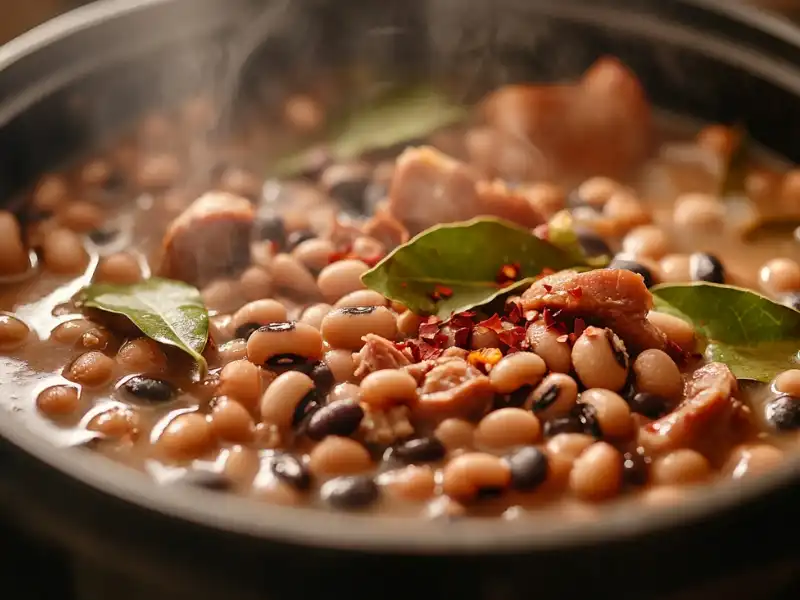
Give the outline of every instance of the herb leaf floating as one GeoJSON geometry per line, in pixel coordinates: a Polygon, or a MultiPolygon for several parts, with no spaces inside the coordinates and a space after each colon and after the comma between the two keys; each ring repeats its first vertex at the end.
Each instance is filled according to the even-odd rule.
{"type": "Polygon", "coordinates": [[[207,371],[207,364],[202,354],[208,338],[209,326],[208,314],[198,290],[183,282],[157,278],[152,278],[141,282],[128,285],[93,284],[80,291],[76,299],[79,305],[126,316],[148,337],[158,342],[179,348],[194,358],[203,372],[207,371]]]}
{"type": "Polygon", "coordinates": [[[691,323],[707,340],[705,352],[707,358],[726,363],[737,377],[768,382],[781,371],[800,366],[800,312],[777,303],[752,291],[731,286],[707,283],[675,285],[658,285],[651,290],[654,296],[656,309],[673,314],[691,323]]]}
{"type": "Polygon", "coordinates": [[[436,315],[443,319],[449,318],[452,313],[464,311],[487,303],[501,295],[529,284],[546,269],[557,271],[576,266],[575,260],[558,247],[509,222],[493,218],[479,218],[464,222],[435,226],[421,233],[389,254],[372,269],[361,277],[367,287],[403,304],[415,313],[436,315]]]}
{"type": "Polygon", "coordinates": [[[575,266],[584,264],[596,268],[602,268],[609,264],[611,257],[606,255],[588,257],[581,244],[574,228],[574,221],[569,211],[564,210],[555,214],[547,224],[547,240],[552,244],[560,248],[572,258],[575,266]]]}
{"type": "MultiPolygon", "coordinates": [[[[422,138],[436,130],[465,119],[468,113],[465,107],[451,102],[446,96],[432,88],[420,87],[383,97],[348,116],[331,126],[324,136],[329,156],[335,161],[353,160],[368,151],[391,147],[404,142],[422,138]]],[[[284,157],[272,165],[269,171],[272,175],[290,176],[301,170],[306,163],[308,148],[297,153],[284,157]]]]}

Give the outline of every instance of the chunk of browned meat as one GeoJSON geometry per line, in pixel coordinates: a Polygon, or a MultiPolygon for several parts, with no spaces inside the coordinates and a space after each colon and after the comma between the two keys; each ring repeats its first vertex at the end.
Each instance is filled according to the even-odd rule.
{"type": "Polygon", "coordinates": [[[647,315],[652,306],[652,297],[641,276],[630,271],[619,269],[600,269],[581,273],[570,271],[563,271],[537,281],[521,296],[524,310],[542,310],[546,308],[565,316],[580,317],[594,324],[610,328],[624,341],[629,351],[636,353],[652,348],[673,351],[669,346],[663,333],[647,320],[647,315]]]}
{"type": "Polygon", "coordinates": [[[496,216],[505,218],[528,227],[532,227],[544,221],[526,197],[514,193],[500,182],[481,182],[476,172],[465,164],[430,147],[408,148],[398,157],[389,192],[389,213],[413,235],[436,224],[466,220],[480,216],[496,216]]]}
{"type": "MultiPolygon", "coordinates": [[[[637,167],[652,150],[653,130],[650,106],[640,83],[634,74],[615,58],[603,58],[596,62],[575,85],[531,85],[521,84],[505,86],[492,93],[484,102],[484,112],[488,124],[502,134],[528,142],[531,147],[531,163],[544,158],[549,165],[547,174],[554,177],[577,175],[583,176],[599,174],[620,177],[637,167]]],[[[502,164],[496,167],[502,172],[502,164]]]]}
{"type": "Polygon", "coordinates": [[[726,365],[717,362],[707,364],[695,371],[690,382],[686,385],[685,400],[671,413],[641,428],[639,434],[639,443],[653,455],[684,447],[694,447],[701,443],[713,427],[724,424],[739,409],[734,397],[738,390],[738,384],[735,377],[726,365]]]}
{"type": "Polygon", "coordinates": [[[381,206],[380,208],[376,209],[375,214],[364,224],[363,233],[376,239],[380,242],[387,248],[392,248],[408,241],[409,237],[409,233],[405,227],[396,219],[391,214],[386,207],[381,206]]]}
{"type": "Polygon", "coordinates": [[[419,401],[413,411],[413,416],[418,419],[437,421],[452,417],[475,419],[479,418],[489,409],[494,393],[488,378],[477,369],[461,359],[448,357],[445,361],[426,372],[420,391],[419,401]]]}
{"type": "Polygon", "coordinates": [[[399,350],[395,346],[393,342],[375,334],[367,334],[362,338],[365,344],[355,356],[356,366],[354,375],[360,378],[372,372],[387,369],[397,369],[411,364],[410,360],[399,350]]]}
{"type": "Polygon", "coordinates": [[[250,241],[254,215],[253,206],[247,199],[223,192],[209,192],[199,198],[171,223],[163,240],[163,259],[159,272],[161,276],[184,281],[201,287],[214,279],[234,275],[250,263],[250,241]]]}

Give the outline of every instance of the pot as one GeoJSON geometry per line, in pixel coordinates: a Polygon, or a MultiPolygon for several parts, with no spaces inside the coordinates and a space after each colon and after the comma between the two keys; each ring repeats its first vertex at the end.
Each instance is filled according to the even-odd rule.
{"type": "MultiPolygon", "coordinates": [[[[414,75],[459,82],[464,97],[475,97],[488,87],[523,78],[547,80],[576,76],[602,54],[615,54],[635,70],[656,105],[701,120],[743,123],[758,142],[800,163],[793,124],[800,115],[800,31],[787,22],[723,0],[646,1],[642,0],[474,0],[467,11],[458,0],[370,2],[219,0],[105,0],[64,15],[0,48],[0,198],[13,198],[39,174],[91,148],[148,109],[168,105],[199,89],[212,90],[238,112],[252,100],[254,90],[308,77],[318,64],[363,64],[386,80],[414,75]]],[[[22,426],[13,413],[0,413],[0,499],[7,522],[68,554],[78,598],[304,598],[322,594],[379,597],[422,596],[505,599],[555,592],[570,597],[600,592],[635,598],[696,591],[706,597],[740,598],[755,583],[760,599],[791,582],[800,557],[796,511],[800,498],[800,456],[761,479],[715,486],[662,511],[645,511],[623,501],[598,520],[556,522],[546,517],[520,522],[469,520],[449,523],[412,521],[266,506],[209,491],[159,487],[145,476],[81,449],[57,449],[22,426]]],[[[0,383],[3,394],[14,394],[9,380],[0,383]]]]}

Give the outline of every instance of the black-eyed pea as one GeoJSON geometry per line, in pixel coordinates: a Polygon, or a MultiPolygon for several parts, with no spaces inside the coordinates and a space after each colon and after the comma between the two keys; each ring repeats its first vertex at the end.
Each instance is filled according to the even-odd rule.
{"type": "Polygon", "coordinates": [[[327,479],[331,477],[361,473],[369,469],[372,465],[372,460],[367,450],[358,442],[349,438],[334,436],[328,436],[312,449],[309,460],[309,470],[315,477],[327,479]]]}
{"type": "Polygon", "coordinates": [[[262,391],[262,381],[261,370],[258,366],[247,360],[237,360],[229,363],[223,367],[219,375],[219,385],[217,389],[218,395],[230,396],[243,404],[248,410],[253,411],[257,405],[262,391]]]}
{"type": "Polygon", "coordinates": [[[624,253],[637,259],[642,258],[657,260],[664,256],[669,249],[670,245],[669,239],[666,233],[659,227],[655,225],[642,225],[631,230],[624,238],[622,248],[624,253]]]}
{"type": "Polygon", "coordinates": [[[329,403],[341,401],[350,401],[358,403],[361,401],[361,390],[358,385],[346,382],[335,385],[330,391],[328,399],[329,403]]]}
{"type": "Polygon", "coordinates": [[[312,238],[304,241],[298,244],[292,251],[292,256],[306,267],[311,273],[317,273],[321,271],[330,264],[331,258],[336,252],[336,248],[330,240],[322,238],[312,238]]]}
{"type": "Polygon", "coordinates": [[[76,358],[65,370],[64,376],[68,379],[87,387],[99,387],[109,382],[114,372],[116,366],[115,361],[99,351],[89,351],[76,358]]]}
{"type": "Polygon", "coordinates": [[[668,508],[672,509],[685,500],[687,489],[676,485],[661,485],[646,489],[641,493],[640,498],[643,505],[654,508],[668,508]]]}
{"type": "Polygon", "coordinates": [[[562,373],[569,373],[572,367],[571,350],[568,342],[563,339],[559,333],[549,328],[540,320],[528,326],[527,337],[532,351],[543,359],[550,371],[562,373]]]}
{"type": "Polygon", "coordinates": [[[391,340],[395,339],[397,332],[397,324],[394,314],[384,306],[370,306],[366,307],[353,307],[337,309],[328,314],[323,320],[321,330],[324,340],[333,348],[358,350],[364,345],[363,336],[373,334],[391,340]]]}
{"type": "Polygon", "coordinates": [[[96,324],[86,319],[78,319],[71,319],[56,326],[50,333],[50,340],[62,344],[72,346],[79,342],[84,333],[98,326],[96,324]]]}
{"type": "Polygon", "coordinates": [[[121,346],[116,356],[116,362],[125,373],[143,373],[154,374],[164,372],[167,367],[167,357],[159,344],[150,338],[141,337],[126,342],[121,346]]]}
{"type": "Polygon", "coordinates": [[[681,397],[683,390],[683,380],[680,371],[674,361],[663,351],[656,349],[648,349],[639,354],[633,364],[633,370],[635,377],[636,387],[638,391],[669,399],[675,399],[681,397]]]}
{"type": "Polygon", "coordinates": [[[246,360],[246,356],[247,344],[245,339],[234,339],[218,347],[218,359],[220,364],[224,366],[235,361],[242,360],[246,360]]]}
{"type": "Polygon", "coordinates": [[[82,334],[76,346],[80,349],[93,350],[104,350],[113,344],[114,340],[113,334],[106,328],[97,326],[91,329],[82,334]]]}
{"type": "Polygon", "coordinates": [[[445,494],[459,501],[468,501],[473,499],[481,493],[502,491],[508,488],[511,482],[511,471],[507,463],[500,458],[493,455],[479,452],[464,453],[452,459],[444,466],[442,477],[442,489],[445,494]]]}
{"type": "Polygon", "coordinates": [[[296,506],[302,503],[305,499],[303,493],[287,483],[276,478],[274,478],[264,485],[254,485],[252,489],[252,494],[254,498],[267,502],[272,505],[285,506],[296,506]]]}
{"type": "Polygon", "coordinates": [[[546,450],[549,460],[549,478],[551,487],[563,486],[567,484],[573,464],[580,454],[596,441],[593,437],[585,434],[575,433],[560,433],[548,440],[546,450]]]}
{"type": "Polygon", "coordinates": [[[573,493],[581,499],[591,501],[601,501],[609,499],[617,495],[621,490],[623,479],[623,458],[619,451],[611,445],[604,442],[596,442],[580,454],[575,460],[569,475],[569,486],[573,493]]]}
{"type": "Polygon", "coordinates": [[[287,318],[287,312],[285,306],[281,303],[275,300],[269,299],[260,299],[248,303],[241,307],[233,316],[231,322],[231,326],[236,333],[236,337],[246,337],[237,334],[248,326],[252,326],[250,330],[273,323],[286,322],[287,318]]]}
{"type": "Polygon", "coordinates": [[[93,416],[86,427],[88,430],[97,432],[108,438],[117,440],[125,438],[134,439],[138,436],[140,429],[140,417],[138,412],[131,407],[121,406],[112,407],[93,416]]]}
{"type": "Polygon", "coordinates": [[[236,445],[226,451],[223,466],[223,472],[238,488],[243,489],[250,486],[259,470],[260,466],[260,462],[258,454],[256,450],[240,445],[236,445]]]}
{"type": "Polygon", "coordinates": [[[524,386],[534,386],[539,384],[547,371],[547,367],[544,360],[536,354],[528,352],[516,352],[503,358],[494,366],[489,374],[490,382],[497,393],[506,394],[513,392],[524,386]]]}
{"type": "Polygon", "coordinates": [[[369,269],[367,264],[359,260],[353,259],[346,259],[331,264],[322,269],[317,279],[319,289],[326,301],[333,304],[346,295],[357,290],[366,289],[360,277],[369,269]]]}
{"type": "Polygon", "coordinates": [[[102,258],[99,262],[96,270],[94,276],[95,281],[107,283],[122,284],[129,284],[141,281],[142,277],[142,272],[138,259],[134,256],[128,253],[120,252],[102,258]]]}
{"type": "Polygon", "coordinates": [[[766,473],[782,462],[785,457],[782,450],[774,446],[766,444],[752,444],[737,447],[731,453],[723,470],[733,479],[738,479],[766,473]]]}
{"type": "Polygon", "coordinates": [[[42,254],[44,265],[49,271],[61,275],[74,275],[83,272],[89,264],[89,256],[84,247],[80,237],[71,230],[62,228],[51,231],[44,239],[42,246],[42,254]]]}
{"type": "Polygon", "coordinates": [[[377,408],[385,408],[395,404],[401,404],[412,405],[416,403],[418,398],[416,380],[407,372],[395,369],[383,369],[369,374],[360,382],[361,400],[372,407],[377,408]]]}
{"type": "Polygon", "coordinates": [[[80,396],[78,387],[66,385],[55,385],[42,390],[38,395],[36,401],[36,405],[39,411],[46,416],[52,419],[58,419],[75,415],[80,407],[80,396]]]}
{"type": "Polygon", "coordinates": [[[79,175],[80,180],[84,185],[91,186],[97,186],[102,185],[109,180],[113,172],[111,164],[106,160],[98,158],[87,161],[81,168],[79,175]]]}
{"type": "Polygon", "coordinates": [[[292,426],[297,407],[309,393],[313,392],[315,386],[312,379],[299,371],[288,371],[278,376],[267,388],[260,400],[260,414],[264,422],[273,424],[283,429],[287,429],[292,426]]]}
{"type": "Polygon", "coordinates": [[[240,288],[246,300],[252,301],[270,297],[272,295],[274,287],[272,275],[266,270],[259,266],[251,266],[241,273],[239,280],[240,288]]]}
{"type": "Polygon", "coordinates": [[[534,444],[541,438],[541,426],[539,420],[532,412],[519,408],[508,407],[493,411],[483,417],[476,428],[474,436],[475,443],[478,447],[495,450],[502,450],[517,446],[534,444]]]}
{"type": "Polygon", "coordinates": [[[497,348],[501,345],[498,334],[492,329],[480,325],[473,328],[470,338],[470,349],[477,350],[487,348],[497,348]]]}
{"type": "Polygon", "coordinates": [[[767,293],[777,295],[796,291],[800,290],[800,264],[792,259],[786,258],[775,258],[765,263],[759,271],[759,283],[762,290],[767,293]]]}
{"type": "Polygon", "coordinates": [[[160,434],[156,442],[157,450],[163,458],[173,461],[184,461],[196,459],[211,450],[215,442],[213,429],[209,420],[203,415],[197,412],[190,412],[178,415],[169,421],[160,434]]]}
{"type": "Polygon", "coordinates": [[[773,387],[776,392],[796,397],[800,397],[800,369],[790,369],[779,374],[775,379],[773,383],[773,387]]]}
{"type": "Polygon", "coordinates": [[[242,404],[230,398],[224,396],[216,399],[213,404],[210,415],[210,420],[212,431],[217,438],[233,442],[246,443],[253,438],[255,425],[251,414],[242,404]]]}
{"type": "Polygon", "coordinates": [[[138,185],[147,190],[162,190],[175,184],[180,177],[183,169],[177,156],[167,153],[156,153],[142,157],[139,163],[136,175],[136,181],[138,185]]]}
{"type": "Polygon", "coordinates": [[[426,501],[434,495],[435,489],[435,472],[429,465],[409,465],[402,468],[386,472],[379,476],[378,482],[387,492],[391,496],[406,502],[421,502],[426,501]]]}
{"type": "Polygon", "coordinates": [[[326,352],[323,359],[333,375],[336,382],[341,383],[348,382],[353,380],[356,367],[353,353],[349,350],[331,350],[326,352]]]}
{"type": "Polygon", "coordinates": [[[229,313],[234,311],[241,307],[244,302],[241,287],[239,281],[222,279],[211,282],[201,290],[201,297],[207,309],[215,313],[229,313]]]}
{"type": "Polygon", "coordinates": [[[291,255],[282,253],[276,255],[271,259],[270,266],[273,282],[276,288],[289,292],[296,296],[310,300],[317,300],[320,296],[320,290],[312,273],[304,265],[291,255]]]}
{"type": "Polygon", "coordinates": [[[607,217],[613,221],[616,231],[622,233],[626,232],[637,226],[646,224],[650,222],[652,217],[639,198],[629,191],[624,189],[620,189],[611,196],[603,207],[603,216],[607,217]]]}
{"type": "Polygon", "coordinates": [[[249,338],[247,344],[247,352],[248,360],[258,365],[266,365],[271,360],[290,355],[302,357],[314,361],[319,360],[322,356],[322,337],[319,330],[305,323],[290,321],[292,322],[274,323],[264,326],[255,331],[249,338]]]}
{"type": "Polygon", "coordinates": [[[600,208],[618,191],[623,187],[618,182],[606,177],[593,177],[583,182],[577,189],[577,194],[581,201],[594,207],[600,208]]]}
{"type": "Polygon", "coordinates": [[[605,439],[621,440],[630,437],[633,431],[633,422],[629,406],[620,395],[607,389],[597,388],[591,388],[581,393],[581,402],[594,407],[597,423],[605,439]]]}
{"type": "Polygon", "coordinates": [[[578,386],[574,379],[568,375],[561,373],[549,373],[533,391],[526,402],[526,408],[528,407],[541,419],[545,420],[569,413],[576,403],[578,395],[578,386]]]}
{"type": "Polygon", "coordinates": [[[61,224],[71,230],[80,233],[85,233],[97,229],[102,226],[105,216],[102,210],[97,206],[91,203],[83,201],[76,201],[65,205],[58,215],[58,219],[61,224]]]}
{"type": "Polygon", "coordinates": [[[582,383],[589,388],[604,388],[609,390],[618,391],[624,387],[628,377],[629,361],[628,355],[623,342],[609,329],[590,326],[585,329],[572,348],[572,361],[576,372],[582,383]]]}
{"type": "Polygon", "coordinates": [[[689,352],[693,351],[696,343],[695,331],[691,325],[682,319],[665,313],[651,311],[647,317],[648,321],[657,327],[666,336],[668,340],[676,344],[682,350],[689,352]]]}
{"type": "Polygon", "coordinates": [[[711,473],[711,467],[707,459],[697,451],[690,449],[679,449],[654,459],[650,467],[651,479],[656,485],[683,485],[697,483],[707,479],[711,473]]]}
{"type": "Polygon", "coordinates": [[[678,283],[691,281],[690,256],[686,254],[668,254],[659,260],[659,269],[661,276],[662,283],[678,283]]]}
{"type": "Polygon", "coordinates": [[[24,345],[30,335],[30,331],[28,327],[24,322],[13,315],[0,313],[0,351],[8,351],[16,349],[24,345]]]}
{"type": "Polygon", "coordinates": [[[372,290],[357,290],[346,295],[341,298],[335,303],[334,308],[339,308],[376,306],[387,306],[387,299],[381,294],[372,290]]]}
{"type": "Polygon", "coordinates": [[[37,184],[33,192],[32,199],[33,205],[38,209],[42,211],[51,211],[55,209],[65,201],[66,201],[69,195],[69,188],[68,183],[63,175],[49,174],[42,177],[37,184]]]}
{"type": "Polygon", "coordinates": [[[317,329],[320,329],[324,318],[332,310],[332,306],[326,303],[316,303],[306,308],[301,314],[300,321],[317,329]]]}
{"type": "Polygon", "coordinates": [[[445,447],[450,452],[474,448],[475,425],[466,420],[455,418],[449,418],[442,421],[435,429],[434,435],[445,447]]]}
{"type": "Polygon", "coordinates": [[[17,219],[10,211],[0,211],[0,275],[15,275],[23,273],[29,268],[30,264],[29,254],[25,246],[20,225],[17,219]]]}
{"type": "Polygon", "coordinates": [[[725,215],[725,205],[715,197],[708,194],[696,193],[682,195],[677,198],[674,205],[673,218],[674,224],[679,228],[691,230],[715,230],[721,228],[724,223],[725,215]]]}
{"type": "Polygon", "coordinates": [[[367,236],[360,236],[355,239],[352,246],[352,251],[355,255],[364,260],[371,261],[381,258],[386,252],[385,246],[379,241],[374,238],[367,236]]]}
{"type": "Polygon", "coordinates": [[[397,315],[397,328],[399,333],[403,338],[416,337],[418,334],[420,325],[427,319],[410,311],[407,310],[397,315]]]}

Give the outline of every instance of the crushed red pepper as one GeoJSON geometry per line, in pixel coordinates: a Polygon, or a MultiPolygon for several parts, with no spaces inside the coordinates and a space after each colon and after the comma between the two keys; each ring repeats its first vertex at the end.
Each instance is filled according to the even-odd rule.
{"type": "Polygon", "coordinates": [[[495,278],[495,282],[500,286],[503,287],[518,280],[521,268],[519,263],[512,263],[501,266],[495,278]]]}
{"type": "Polygon", "coordinates": [[[440,285],[436,285],[432,293],[429,294],[430,299],[435,302],[452,297],[453,293],[452,289],[448,287],[440,285]]]}
{"type": "Polygon", "coordinates": [[[472,366],[479,367],[491,367],[498,363],[503,357],[502,351],[498,348],[483,348],[483,349],[471,352],[468,356],[468,361],[472,366]]]}

